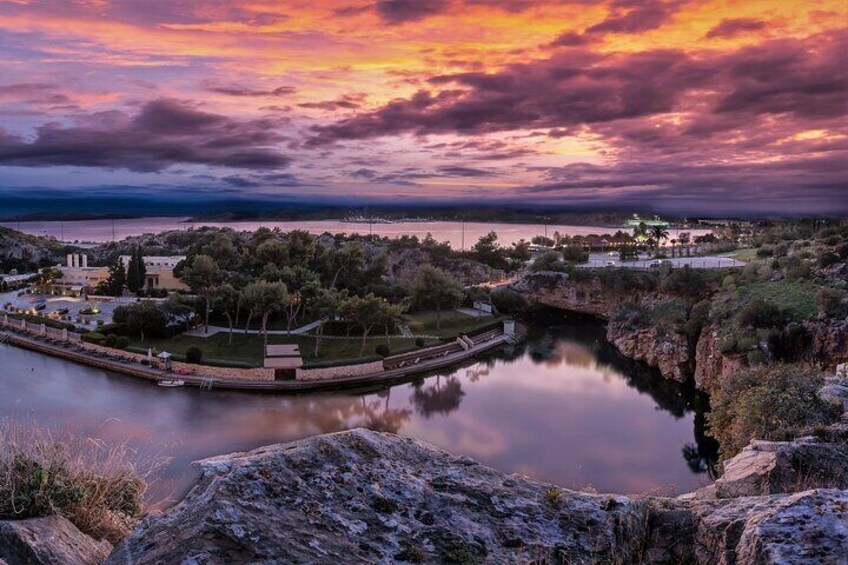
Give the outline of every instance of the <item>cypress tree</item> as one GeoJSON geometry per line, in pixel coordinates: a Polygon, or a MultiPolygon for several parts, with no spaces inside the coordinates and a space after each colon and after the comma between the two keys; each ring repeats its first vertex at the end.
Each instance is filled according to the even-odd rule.
{"type": "Polygon", "coordinates": [[[146,280],[146,267],[143,259],[142,252],[140,246],[137,249],[138,260],[137,258],[137,271],[138,283],[139,289],[144,289],[146,280]]]}
{"type": "Polygon", "coordinates": [[[127,268],[127,286],[132,293],[137,293],[139,289],[138,279],[137,252],[138,248],[137,246],[132,252],[130,256],[127,268]]]}

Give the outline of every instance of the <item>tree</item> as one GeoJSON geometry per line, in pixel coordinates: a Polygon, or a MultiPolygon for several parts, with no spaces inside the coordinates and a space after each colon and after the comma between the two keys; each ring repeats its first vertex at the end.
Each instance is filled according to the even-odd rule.
{"type": "Polygon", "coordinates": [[[632,260],[636,260],[638,257],[638,252],[635,247],[630,245],[625,244],[618,247],[619,256],[619,260],[623,262],[632,260]]]}
{"type": "Polygon", "coordinates": [[[229,329],[228,345],[232,344],[234,328],[241,303],[241,294],[230,284],[225,284],[217,289],[213,306],[215,310],[224,314],[228,321],[229,329]]]}
{"type": "Polygon", "coordinates": [[[480,238],[473,248],[473,252],[479,261],[494,268],[505,269],[508,267],[504,251],[497,242],[498,236],[496,232],[492,231],[480,238]]]}
{"type": "Polygon", "coordinates": [[[149,301],[144,301],[128,306],[123,306],[116,309],[113,317],[116,322],[123,319],[129,333],[136,333],[140,336],[140,340],[143,342],[146,336],[157,335],[161,335],[164,331],[167,325],[167,317],[165,311],[154,303],[149,301]],[[125,309],[122,313],[117,312],[122,308],[125,309]]]}
{"type": "Polygon", "coordinates": [[[339,291],[335,289],[319,288],[318,294],[314,298],[311,305],[314,313],[321,323],[316,329],[316,334],[315,347],[313,356],[316,358],[320,355],[320,347],[324,329],[324,324],[334,316],[345,309],[345,304],[347,300],[347,291],[339,291]]]}
{"type": "Polygon", "coordinates": [[[343,247],[336,249],[334,253],[330,256],[331,266],[333,270],[333,275],[329,287],[335,288],[338,281],[339,276],[343,273],[351,274],[360,272],[365,267],[365,258],[364,251],[361,244],[357,241],[353,241],[343,247]]]}
{"type": "Polygon", "coordinates": [[[669,231],[664,225],[660,224],[654,224],[650,230],[650,234],[655,243],[657,253],[662,242],[662,241],[667,240],[669,236],[669,231]]]}
{"type": "Polygon", "coordinates": [[[361,297],[353,297],[344,304],[344,314],[347,319],[362,328],[362,344],[360,355],[364,354],[368,337],[376,326],[385,324],[389,325],[399,316],[398,312],[402,312],[402,307],[390,304],[383,299],[371,294],[361,297]]]}
{"type": "MultiPolygon", "coordinates": [[[[681,247],[685,249],[686,255],[687,257],[690,256],[690,248],[689,246],[691,242],[691,232],[681,232],[678,236],[679,244],[680,242],[681,247]]],[[[681,253],[682,256],[682,250],[681,253]]]]}
{"type": "Polygon", "coordinates": [[[285,267],[280,274],[280,280],[285,283],[288,291],[288,299],[286,307],[287,331],[291,331],[293,323],[302,310],[305,302],[310,298],[317,294],[320,284],[317,274],[309,269],[299,265],[292,267],[285,267]]]}
{"type": "Polygon", "coordinates": [[[215,290],[221,279],[221,275],[217,261],[206,255],[196,255],[189,266],[184,270],[181,280],[186,284],[203,299],[205,304],[204,333],[208,333],[209,321],[211,306],[215,290]]]}
{"type": "Polygon", "coordinates": [[[174,294],[168,298],[164,304],[164,308],[166,313],[184,323],[186,327],[187,332],[190,328],[190,324],[195,315],[195,305],[186,298],[180,295],[174,294]]]}
{"type": "Polygon", "coordinates": [[[440,329],[441,313],[444,308],[454,308],[461,303],[463,296],[463,289],[451,275],[440,269],[429,265],[422,265],[412,288],[412,300],[417,308],[434,308],[437,315],[437,329],[440,329]]]}
{"type": "Polygon", "coordinates": [[[136,246],[133,251],[130,257],[127,269],[127,287],[132,293],[137,293],[144,288],[146,277],[146,270],[140,246],[136,246]]]}
{"type": "Polygon", "coordinates": [[[243,296],[245,303],[250,307],[250,315],[248,321],[248,325],[251,317],[255,315],[260,315],[262,320],[261,333],[263,336],[263,346],[267,348],[268,335],[267,332],[267,323],[270,315],[284,308],[288,298],[286,285],[281,282],[270,282],[262,280],[258,280],[248,285],[243,291],[243,296]]]}
{"type": "Polygon", "coordinates": [[[123,293],[123,289],[126,283],[126,272],[120,257],[116,257],[108,267],[108,275],[107,279],[98,285],[98,293],[114,296],[121,296],[123,293]]]}

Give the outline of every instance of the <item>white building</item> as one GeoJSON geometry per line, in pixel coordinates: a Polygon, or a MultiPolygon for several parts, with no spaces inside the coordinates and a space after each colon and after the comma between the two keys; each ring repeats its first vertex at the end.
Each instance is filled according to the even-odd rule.
{"type": "MultiPolygon", "coordinates": [[[[146,273],[145,287],[154,289],[177,290],[188,290],[187,286],[174,276],[173,271],[177,264],[186,259],[186,256],[143,256],[146,273]]],[[[131,255],[122,255],[120,258],[125,269],[129,267],[131,255]]]]}

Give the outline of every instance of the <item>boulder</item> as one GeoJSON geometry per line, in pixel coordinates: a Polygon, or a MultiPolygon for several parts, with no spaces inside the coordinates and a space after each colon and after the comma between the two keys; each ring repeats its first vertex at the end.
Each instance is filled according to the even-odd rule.
{"type": "Polygon", "coordinates": [[[147,518],[110,556],[108,564],[285,562],[290,563],[522,563],[534,560],[555,563],[634,562],[646,535],[647,501],[617,496],[585,494],[547,485],[518,475],[507,475],[463,457],[456,457],[417,440],[359,429],[263,448],[250,452],[199,461],[202,477],[183,501],[163,514],[147,518]]]}
{"type": "Polygon", "coordinates": [[[708,502],[692,506],[694,537],[693,558],[696,563],[708,565],[778,565],[843,565],[848,554],[848,490],[812,490],[795,494],[757,497],[746,497],[730,500],[708,502]]]}
{"type": "Polygon", "coordinates": [[[113,549],[107,541],[98,542],[80,531],[68,520],[57,515],[49,517],[19,520],[0,521],[0,565],[7,562],[13,565],[92,565],[102,563],[113,549]]]}
{"type": "Polygon", "coordinates": [[[754,440],[733,458],[725,463],[723,475],[714,484],[716,497],[724,498],[794,492],[816,487],[848,488],[848,443],[823,443],[813,438],[802,438],[791,442],[779,442],[754,440]]]}

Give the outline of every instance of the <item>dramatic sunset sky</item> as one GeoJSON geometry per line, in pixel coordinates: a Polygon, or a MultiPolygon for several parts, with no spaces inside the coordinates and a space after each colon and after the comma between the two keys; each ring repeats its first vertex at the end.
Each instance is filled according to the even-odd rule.
{"type": "Polygon", "coordinates": [[[848,213],[848,1],[837,0],[0,0],[0,204],[59,197],[227,200],[274,199],[407,202],[426,201],[651,207],[660,211],[848,213]]]}

